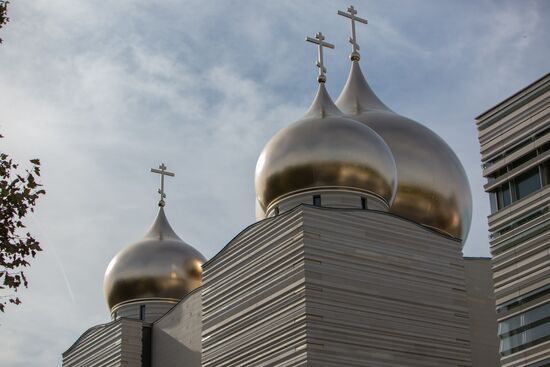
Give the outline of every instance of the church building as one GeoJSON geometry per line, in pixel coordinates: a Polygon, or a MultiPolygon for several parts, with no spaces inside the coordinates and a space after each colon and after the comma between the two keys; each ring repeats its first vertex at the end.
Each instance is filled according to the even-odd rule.
{"type": "Polygon", "coordinates": [[[285,127],[268,141],[258,159],[255,176],[257,221],[244,229],[210,260],[180,238],[171,227],[165,213],[164,177],[171,174],[164,165],[153,171],[161,175],[159,211],[150,229],[141,240],[123,249],[112,259],[105,272],[104,290],[112,321],[88,329],[63,355],[64,367],[120,366],[139,367],[311,366],[430,367],[498,367],[496,318],[489,258],[463,258],[462,249],[469,230],[473,204],[467,177],[458,157],[440,137],[421,124],[394,112],[375,95],[362,72],[355,26],[366,22],[352,6],[337,13],[351,21],[351,66],[348,80],[335,103],[324,88],[327,80],[323,51],[333,47],[320,32],[306,40],[316,45],[318,53],[318,92],[303,118],[285,127]]]}

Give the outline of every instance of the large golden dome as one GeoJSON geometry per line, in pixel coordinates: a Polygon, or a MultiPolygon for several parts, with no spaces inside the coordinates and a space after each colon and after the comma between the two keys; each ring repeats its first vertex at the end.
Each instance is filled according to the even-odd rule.
{"type": "Polygon", "coordinates": [[[104,292],[106,300],[110,309],[128,302],[153,299],[177,302],[187,294],[201,285],[202,275],[202,265],[205,261],[204,257],[195,249],[181,240],[173,230],[168,222],[162,207],[150,229],[142,239],[120,251],[111,261],[106,271],[104,281],[104,292]]]}
{"type": "Polygon", "coordinates": [[[472,200],[467,176],[458,158],[445,141],[432,131],[419,123],[397,114],[384,105],[370,88],[360,69],[358,60],[353,60],[348,80],[336,104],[348,116],[363,123],[371,128],[381,136],[390,148],[394,158],[397,170],[397,191],[390,212],[441,231],[465,241],[470,227],[472,212],[472,200]]]}
{"type": "Polygon", "coordinates": [[[257,162],[255,180],[256,192],[260,215],[267,212],[271,204],[287,196],[310,190],[335,189],[374,195],[389,204],[393,201],[396,187],[396,170],[391,151],[378,134],[363,124],[343,116],[330,98],[322,81],[315,99],[307,113],[303,118],[279,132],[267,143],[257,162]]]}

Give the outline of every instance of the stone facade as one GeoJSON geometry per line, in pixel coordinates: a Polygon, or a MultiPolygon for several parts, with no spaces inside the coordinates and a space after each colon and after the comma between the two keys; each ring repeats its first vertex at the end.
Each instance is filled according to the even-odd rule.
{"type": "Polygon", "coordinates": [[[243,232],[215,257],[204,265],[203,302],[203,366],[304,366],[471,366],[471,341],[467,296],[460,242],[393,215],[378,211],[335,209],[300,206],[292,211],[256,224],[243,232]]]}

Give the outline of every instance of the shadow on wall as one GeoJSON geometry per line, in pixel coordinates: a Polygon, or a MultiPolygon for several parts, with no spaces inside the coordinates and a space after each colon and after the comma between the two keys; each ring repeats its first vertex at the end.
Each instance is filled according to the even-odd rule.
{"type": "Polygon", "coordinates": [[[200,351],[194,351],[187,347],[178,337],[179,336],[183,337],[183,332],[177,333],[181,335],[171,335],[170,332],[177,332],[177,329],[171,327],[169,331],[154,327],[153,332],[153,338],[152,363],[152,367],[164,367],[168,366],[179,367],[201,367],[201,355],[200,351]]]}

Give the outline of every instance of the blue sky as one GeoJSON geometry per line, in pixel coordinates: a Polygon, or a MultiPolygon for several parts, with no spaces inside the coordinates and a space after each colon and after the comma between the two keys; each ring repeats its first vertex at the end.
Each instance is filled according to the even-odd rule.
{"type": "MultiPolygon", "coordinates": [[[[1,148],[20,161],[40,156],[43,164],[43,182],[47,190],[28,226],[45,248],[28,269],[30,288],[19,293],[24,303],[0,315],[2,365],[11,366],[59,366],[61,355],[88,327],[110,320],[102,292],[103,273],[110,259],[125,245],[142,237],[156,213],[158,177],[147,172],[163,161],[177,176],[167,179],[167,214],[177,234],[210,258],[236,234],[255,220],[253,176],[257,157],[267,140],[278,130],[301,117],[316,93],[316,49],[303,40],[321,30],[336,48],[325,53],[329,91],[336,100],[349,70],[348,22],[335,14],[351,4],[340,1],[160,1],[120,0],[109,4],[88,0],[14,0],[10,9],[11,22],[2,31],[4,42],[0,47],[0,130],[4,137],[1,148]]],[[[378,96],[395,111],[425,124],[444,138],[459,156],[468,174],[474,197],[474,219],[464,254],[471,256],[488,256],[487,225],[488,199],[483,191],[475,117],[549,71],[550,2],[541,1],[372,1],[354,2],[359,14],[369,20],[369,26],[357,25],[362,67],[378,96]]]]}

